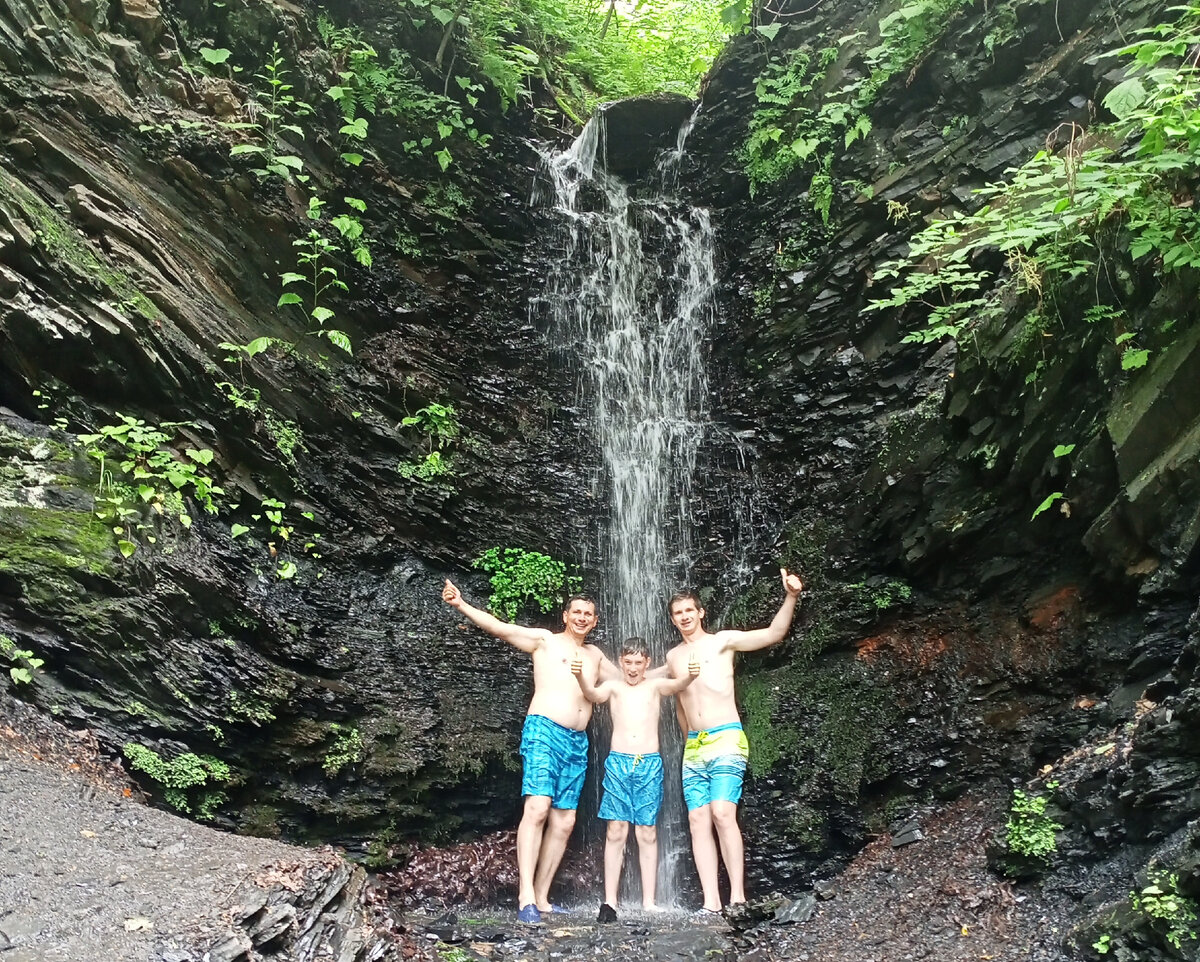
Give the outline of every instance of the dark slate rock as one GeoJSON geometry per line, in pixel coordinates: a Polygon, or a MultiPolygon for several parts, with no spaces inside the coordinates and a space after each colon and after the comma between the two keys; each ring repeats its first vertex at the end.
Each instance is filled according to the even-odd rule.
{"type": "Polygon", "coordinates": [[[604,163],[608,171],[626,177],[634,177],[649,170],[654,164],[659,151],[675,149],[680,128],[695,109],[695,101],[682,95],[665,93],[626,99],[603,105],[597,112],[605,124],[604,163]]]}

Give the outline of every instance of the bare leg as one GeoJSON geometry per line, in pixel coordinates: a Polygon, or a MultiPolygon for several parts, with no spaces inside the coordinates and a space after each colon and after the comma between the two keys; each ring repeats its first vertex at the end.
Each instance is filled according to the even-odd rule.
{"type": "Polygon", "coordinates": [[[550,808],[535,871],[533,889],[537,906],[542,911],[548,911],[550,907],[548,892],[562,858],[575,822],[576,811],[550,808]]]}
{"type": "Polygon", "coordinates": [[[535,902],[534,878],[539,852],[542,846],[544,830],[551,803],[550,796],[526,796],[523,814],[517,833],[517,857],[519,882],[518,909],[535,902]]]}
{"type": "Polygon", "coordinates": [[[638,845],[643,907],[649,909],[655,908],[657,862],[658,858],[658,849],[656,825],[645,826],[639,825],[634,827],[638,845]]]}
{"type": "Polygon", "coordinates": [[[605,902],[615,909],[618,901],[619,885],[625,853],[629,822],[610,820],[607,827],[604,862],[604,880],[605,902]]]}
{"type": "Polygon", "coordinates": [[[693,855],[703,892],[704,908],[714,911],[720,911],[722,906],[718,886],[718,856],[713,827],[712,804],[707,804],[689,811],[689,824],[692,840],[693,855]]]}
{"type": "Polygon", "coordinates": [[[722,856],[730,882],[730,904],[742,903],[746,901],[744,886],[744,845],[737,819],[737,804],[727,801],[714,800],[711,804],[713,822],[715,826],[722,856]]]}

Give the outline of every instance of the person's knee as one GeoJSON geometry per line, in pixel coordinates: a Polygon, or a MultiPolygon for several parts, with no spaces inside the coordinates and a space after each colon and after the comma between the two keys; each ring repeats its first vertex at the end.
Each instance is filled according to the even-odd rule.
{"type": "Polygon", "coordinates": [[[635,827],[635,834],[639,845],[648,845],[655,844],[657,840],[657,830],[655,825],[645,826],[639,825],[635,827]]]}
{"type": "Polygon", "coordinates": [[[616,843],[624,843],[627,837],[628,831],[628,822],[610,820],[607,827],[606,836],[609,841],[616,843]]]}
{"type": "Polygon", "coordinates": [[[551,811],[551,799],[546,796],[526,796],[522,820],[534,824],[540,825],[545,823],[551,811]]]}
{"type": "Polygon", "coordinates": [[[703,831],[711,831],[712,827],[712,816],[710,807],[706,805],[688,812],[689,826],[693,833],[703,831]]]}
{"type": "Polygon", "coordinates": [[[712,805],[711,817],[718,830],[723,830],[737,827],[737,807],[731,804],[712,805]]]}
{"type": "Polygon", "coordinates": [[[569,835],[573,829],[576,818],[576,810],[552,809],[550,813],[549,823],[548,827],[562,835],[569,835]]]}

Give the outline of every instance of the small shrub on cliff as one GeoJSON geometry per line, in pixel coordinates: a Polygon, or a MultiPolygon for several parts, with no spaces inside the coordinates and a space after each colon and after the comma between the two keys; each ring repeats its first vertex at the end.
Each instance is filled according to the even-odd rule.
{"type": "MultiPolygon", "coordinates": [[[[1006,829],[1006,839],[1010,851],[1019,855],[1044,860],[1057,849],[1056,833],[1064,827],[1045,813],[1050,795],[1030,794],[1015,788],[1006,829]]],[[[1048,782],[1046,788],[1052,792],[1057,786],[1057,782],[1048,782]]]]}
{"type": "Polygon", "coordinates": [[[580,588],[581,580],[577,575],[567,575],[566,564],[542,553],[511,547],[492,547],[474,560],[473,566],[491,573],[492,594],[489,599],[489,608],[498,616],[510,621],[515,619],[520,609],[529,603],[535,604],[541,613],[550,613],[565,595],[580,588]]]}
{"type": "Polygon", "coordinates": [[[169,761],[165,760],[156,752],[131,741],[122,748],[129,761],[132,769],[143,772],[159,785],[168,804],[186,814],[194,814],[201,820],[211,820],[217,808],[228,799],[224,792],[204,788],[205,786],[226,783],[231,780],[232,772],[228,764],[213,756],[184,753],[169,761]]]}
{"type": "Polygon", "coordinates": [[[1157,870],[1151,872],[1147,880],[1148,884],[1139,891],[1130,893],[1130,903],[1135,910],[1143,915],[1171,946],[1182,952],[1184,942],[1195,943],[1200,940],[1195,924],[1200,906],[1193,900],[1180,893],[1178,874],[1157,870]]]}

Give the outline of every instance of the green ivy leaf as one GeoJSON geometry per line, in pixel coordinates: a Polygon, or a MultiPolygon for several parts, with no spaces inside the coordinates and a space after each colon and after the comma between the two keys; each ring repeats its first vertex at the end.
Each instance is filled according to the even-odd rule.
{"type": "Polygon", "coordinates": [[[1045,499],[1035,510],[1031,516],[1031,521],[1047,510],[1057,501],[1063,498],[1063,492],[1054,492],[1045,499]]]}
{"type": "Polygon", "coordinates": [[[325,332],[326,335],[333,344],[348,353],[352,354],[351,340],[344,332],[332,329],[325,332]]]}
{"type": "Polygon", "coordinates": [[[1129,349],[1124,352],[1121,359],[1121,366],[1124,371],[1138,369],[1144,367],[1147,363],[1150,351],[1147,349],[1129,349]]]}
{"type": "Polygon", "coordinates": [[[1116,86],[1102,101],[1104,107],[1110,111],[1118,120],[1124,120],[1136,111],[1147,99],[1147,90],[1138,78],[1134,77],[1126,80],[1116,86]]]}
{"type": "Polygon", "coordinates": [[[231,537],[234,539],[246,533],[250,530],[249,526],[238,523],[233,523],[231,526],[231,537]]]}
{"type": "Polygon", "coordinates": [[[207,47],[201,47],[199,50],[200,55],[205,62],[214,66],[223,64],[228,60],[231,55],[230,49],[221,48],[215,49],[207,47]]]}
{"type": "Polygon", "coordinates": [[[124,558],[128,558],[137,550],[137,545],[131,541],[122,539],[117,542],[118,549],[124,558]]]}
{"type": "Polygon", "coordinates": [[[1053,456],[1056,458],[1065,456],[1071,454],[1075,449],[1076,446],[1073,442],[1072,444],[1062,445],[1057,445],[1053,451],[1053,456]]]}

